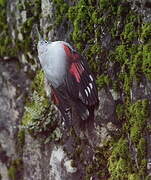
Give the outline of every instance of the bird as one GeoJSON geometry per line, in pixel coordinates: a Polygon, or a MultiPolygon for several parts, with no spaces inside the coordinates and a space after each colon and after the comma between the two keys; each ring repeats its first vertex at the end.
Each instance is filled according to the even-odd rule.
{"type": "Polygon", "coordinates": [[[57,106],[61,113],[64,119],[67,124],[72,124],[72,106],[74,103],[74,108],[77,113],[79,117],[81,122],[92,121],[94,120],[94,112],[97,108],[99,103],[98,96],[97,86],[96,85],[94,76],[90,70],[86,59],[72,47],[69,43],[62,41],[53,41],[53,42],[45,40],[40,37],[37,45],[38,57],[43,70],[45,74],[47,80],[50,84],[51,88],[51,97],[53,102],[57,106]]]}

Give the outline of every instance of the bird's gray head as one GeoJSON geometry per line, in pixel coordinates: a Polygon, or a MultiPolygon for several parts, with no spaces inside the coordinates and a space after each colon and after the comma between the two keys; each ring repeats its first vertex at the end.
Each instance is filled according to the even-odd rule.
{"type": "Polygon", "coordinates": [[[44,40],[39,31],[38,28],[37,24],[35,24],[33,28],[34,28],[34,30],[36,33],[38,37],[38,42],[37,47],[38,53],[39,55],[43,53],[43,51],[44,53],[47,48],[45,47],[48,45],[48,41],[44,40]]]}
{"type": "Polygon", "coordinates": [[[48,44],[48,41],[44,40],[43,41],[42,39],[38,41],[38,43],[37,47],[38,53],[42,53],[46,51],[46,48],[48,44]]]}

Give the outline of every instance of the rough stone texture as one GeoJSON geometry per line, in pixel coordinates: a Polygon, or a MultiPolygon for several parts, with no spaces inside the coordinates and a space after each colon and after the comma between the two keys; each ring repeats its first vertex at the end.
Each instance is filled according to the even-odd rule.
{"type": "Polygon", "coordinates": [[[43,179],[48,180],[49,178],[48,176],[50,168],[49,161],[51,153],[51,146],[49,145],[46,146],[45,144],[39,142],[35,139],[33,139],[28,133],[25,138],[25,142],[23,154],[24,169],[23,178],[25,180],[29,180],[29,178],[32,180],[39,180],[43,179]]]}
{"type": "Polygon", "coordinates": [[[103,89],[102,88],[99,92],[99,102],[100,100],[98,111],[98,119],[99,117],[101,122],[105,121],[108,122],[110,121],[114,121],[115,113],[115,102],[110,92],[110,91],[103,89]]]}
{"type": "Polygon", "coordinates": [[[53,24],[52,21],[53,9],[52,2],[48,1],[50,0],[46,0],[41,2],[42,18],[40,20],[40,25],[42,29],[44,36],[47,36],[43,38],[46,38],[47,37],[51,40],[53,36],[53,30],[50,30],[53,24]]]}
{"type": "Polygon", "coordinates": [[[7,60],[0,59],[0,112],[0,153],[0,160],[1,158],[0,174],[2,175],[3,179],[7,180],[8,179],[6,170],[9,166],[11,161],[19,157],[16,151],[16,141],[18,129],[23,112],[24,109],[25,97],[27,91],[30,83],[26,75],[20,67],[18,60],[13,58],[11,59],[5,59],[7,60]]]}
{"type": "Polygon", "coordinates": [[[67,159],[67,155],[66,154],[62,148],[61,146],[59,147],[54,147],[51,154],[50,163],[50,179],[55,180],[55,179],[59,180],[66,179],[71,179],[75,177],[71,175],[74,173],[76,173],[77,170],[78,169],[71,166],[71,162],[72,160],[67,159]]]}
{"type": "Polygon", "coordinates": [[[143,14],[144,19],[143,17],[144,22],[151,22],[151,13],[150,15],[151,1],[149,0],[136,0],[132,1],[130,0],[128,1],[132,2],[132,7],[131,5],[132,10],[133,10],[140,13],[142,16],[143,14]]]}

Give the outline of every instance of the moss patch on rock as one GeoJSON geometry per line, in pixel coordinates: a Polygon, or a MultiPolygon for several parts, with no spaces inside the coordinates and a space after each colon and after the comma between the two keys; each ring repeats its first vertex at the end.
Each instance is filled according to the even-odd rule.
{"type": "MultiPolygon", "coordinates": [[[[83,1],[85,0],[75,1],[72,5],[68,7],[68,11],[65,12],[66,20],[72,24],[73,30],[70,39],[82,55],[86,56],[92,70],[97,77],[97,84],[100,89],[104,87],[113,89],[123,96],[123,101],[117,104],[116,112],[118,121],[122,128],[121,128],[118,136],[112,137],[114,139],[110,143],[108,152],[105,158],[105,162],[109,166],[104,168],[108,170],[103,173],[101,173],[101,164],[97,170],[93,167],[97,167],[99,163],[94,162],[87,167],[86,174],[87,179],[93,177],[95,173],[100,172],[100,177],[106,179],[141,179],[146,178],[147,174],[146,169],[146,139],[147,123],[149,116],[149,101],[146,99],[139,99],[135,102],[132,101],[132,86],[135,80],[138,84],[141,84],[144,78],[150,80],[151,80],[150,67],[151,59],[150,54],[151,50],[150,46],[151,42],[149,37],[151,29],[150,23],[144,23],[141,14],[131,9],[132,4],[128,1],[106,0],[95,1],[91,0],[83,1]]],[[[104,157],[105,151],[101,151],[104,157]]]]}
{"type": "Polygon", "coordinates": [[[51,105],[50,100],[46,95],[46,93],[44,87],[44,74],[42,70],[41,70],[39,71],[38,71],[36,76],[31,87],[31,95],[28,97],[23,118],[22,121],[22,127],[28,130],[31,134],[31,135],[35,137],[39,135],[48,137],[52,135],[50,134],[56,129],[57,125],[57,121],[55,121],[55,109],[51,105]]]}
{"type": "MultiPolygon", "coordinates": [[[[142,97],[133,101],[132,94],[133,84],[135,80],[139,85],[146,80],[151,80],[151,42],[150,38],[151,30],[151,23],[143,22],[143,17],[137,10],[133,11],[131,7],[132,5],[130,1],[116,0],[102,0],[98,1],[90,0],[77,0],[73,2],[68,2],[64,0],[53,0],[55,10],[54,19],[54,28],[57,32],[57,28],[63,24],[66,25],[65,29],[72,26],[73,30],[70,36],[70,40],[81,54],[87,58],[91,68],[97,78],[97,84],[99,88],[115,89],[121,96],[121,102],[116,102],[117,106],[116,108],[117,120],[121,127],[118,135],[113,136],[111,140],[101,148],[94,149],[95,154],[94,159],[85,169],[85,178],[89,179],[93,177],[112,180],[116,179],[123,180],[145,179],[147,177],[146,166],[146,133],[149,129],[147,123],[149,116],[149,111],[148,109],[150,102],[142,97]]],[[[23,121],[23,126],[28,129],[31,134],[35,137],[38,135],[46,135],[48,142],[51,138],[60,137],[60,131],[56,128],[58,124],[54,120],[54,109],[50,105],[48,98],[46,96],[44,88],[44,75],[42,71],[38,71],[36,76],[33,81],[31,93],[27,100],[23,121]],[[56,134],[51,135],[56,129],[56,134]]],[[[33,24],[39,22],[41,11],[41,0],[35,0],[31,2],[19,3],[17,7],[20,12],[26,9],[27,15],[27,20],[21,26],[21,32],[23,36],[23,40],[15,39],[15,43],[16,47],[12,50],[12,42],[9,34],[9,30],[6,19],[6,9],[7,1],[0,0],[0,9],[1,7],[0,17],[2,20],[0,23],[1,34],[0,41],[0,56],[15,55],[20,51],[26,54],[27,61],[30,61],[29,52],[32,56],[34,52],[31,49],[32,40],[30,36],[33,24]]],[[[80,142],[78,142],[73,157],[79,157],[82,165],[84,158],[84,152],[81,147],[80,142]]],[[[10,165],[9,175],[12,179],[16,177],[17,161],[10,165]]],[[[20,146],[24,144],[24,133],[21,131],[18,136],[20,146]]]]}
{"type": "Polygon", "coordinates": [[[147,169],[146,158],[147,149],[146,142],[146,129],[147,123],[149,116],[149,111],[148,106],[149,108],[148,100],[144,99],[146,100],[139,100],[135,103],[130,104],[126,111],[127,111],[126,121],[125,122],[123,126],[122,137],[117,141],[115,141],[113,146],[111,155],[109,158],[109,171],[111,176],[110,179],[129,179],[129,178],[133,179],[134,177],[138,177],[138,179],[144,179],[146,176],[146,167],[147,169]]]}
{"type": "MultiPolygon", "coordinates": [[[[0,41],[0,55],[1,57],[8,56],[12,57],[13,56],[17,57],[23,53],[27,61],[31,63],[34,63],[32,58],[30,57],[35,55],[35,51],[33,48],[33,41],[36,39],[32,39],[32,33],[31,35],[32,29],[34,24],[39,24],[40,17],[41,11],[41,0],[36,0],[28,2],[23,2],[19,1],[16,7],[18,12],[19,13],[26,12],[26,18],[23,23],[21,18],[21,15],[17,25],[12,23],[16,23],[14,22],[10,22],[13,24],[8,24],[7,20],[8,12],[7,3],[9,3],[5,0],[1,0],[0,3],[0,17],[1,21],[0,26],[0,34],[1,32],[0,41]],[[15,36],[14,36],[9,28],[14,26],[18,27],[13,29],[15,34],[15,36]],[[21,37],[20,39],[19,37],[19,33],[21,37]]],[[[14,16],[14,15],[10,13],[14,13],[15,12],[10,12],[9,16],[14,16]]]]}
{"type": "Polygon", "coordinates": [[[10,179],[11,180],[21,180],[23,169],[23,163],[21,159],[14,159],[16,160],[12,160],[9,168],[8,169],[8,175],[10,179]]]}
{"type": "Polygon", "coordinates": [[[11,38],[9,34],[9,27],[7,23],[7,1],[5,0],[1,0],[0,3],[0,20],[1,18],[0,27],[0,32],[1,36],[0,37],[0,57],[3,57],[8,55],[9,53],[12,57],[14,54],[12,52],[11,47],[12,43],[11,38]]]}

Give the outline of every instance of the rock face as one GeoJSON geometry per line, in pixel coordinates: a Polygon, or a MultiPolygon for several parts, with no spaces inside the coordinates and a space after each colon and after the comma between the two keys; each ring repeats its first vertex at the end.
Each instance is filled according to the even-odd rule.
{"type": "MultiPolygon", "coordinates": [[[[31,1],[23,0],[8,0],[6,1],[0,1],[0,74],[0,180],[82,180],[93,179],[97,180],[116,179],[125,179],[129,180],[142,179],[149,179],[151,175],[151,137],[150,133],[151,123],[151,59],[151,42],[150,38],[151,30],[151,0],[144,0],[126,1],[120,0],[108,1],[104,0],[96,1],[91,0],[87,1],[83,0],[76,1],[64,0],[35,0],[31,1]],[[36,23],[44,37],[52,40],[64,40],[74,44],[78,51],[87,58],[92,70],[96,76],[99,93],[100,104],[96,114],[96,118],[94,122],[86,125],[84,130],[80,129],[76,124],[71,128],[67,128],[55,107],[51,104],[50,95],[49,83],[45,81],[43,72],[39,70],[39,65],[37,58],[35,45],[37,38],[33,27],[36,23]]],[[[78,121],[78,114],[73,114],[74,122],[78,121]]]]}
{"type": "Polygon", "coordinates": [[[17,159],[19,159],[19,154],[18,154],[16,145],[17,141],[17,135],[20,122],[20,120],[22,117],[24,108],[25,100],[25,96],[28,90],[30,82],[27,77],[20,65],[17,59],[11,58],[6,60],[2,59],[0,61],[0,114],[0,160],[1,158],[0,165],[0,173],[2,177],[2,179],[9,179],[8,176],[8,170],[11,166],[11,162],[17,159]]]}

